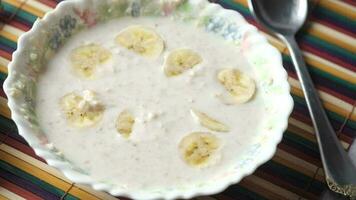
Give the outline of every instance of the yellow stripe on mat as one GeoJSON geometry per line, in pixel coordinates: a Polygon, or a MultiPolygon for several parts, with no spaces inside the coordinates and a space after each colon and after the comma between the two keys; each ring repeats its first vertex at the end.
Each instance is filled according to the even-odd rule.
{"type": "Polygon", "coordinates": [[[4,36],[3,37],[17,43],[18,36],[14,35],[13,33],[9,32],[4,29],[1,29],[0,32],[0,36],[4,36]]]}
{"type": "MultiPolygon", "coordinates": [[[[8,73],[7,67],[4,65],[3,65],[0,63],[0,72],[6,74],[8,73]]],[[[0,62],[1,62],[2,57],[0,57],[0,62]]]]}
{"type": "MultiPolygon", "coordinates": [[[[330,111],[337,113],[343,117],[347,117],[350,113],[352,109],[352,105],[337,98],[325,92],[318,90],[319,95],[325,108],[330,111]]],[[[289,77],[288,81],[291,86],[291,90],[292,94],[296,95],[299,97],[304,98],[304,94],[302,90],[301,89],[300,82],[295,79],[289,77]]],[[[356,121],[356,115],[351,115],[350,118],[351,120],[356,121]]]]}
{"type": "MultiPolygon", "coordinates": [[[[52,185],[53,182],[57,182],[61,183],[62,187],[67,189],[71,186],[72,182],[65,177],[57,170],[50,166],[49,166],[42,162],[7,145],[3,143],[0,146],[0,156],[3,154],[9,155],[7,156],[11,158],[10,163],[15,166],[26,166],[22,168],[18,167],[23,170],[30,174],[38,174],[33,176],[36,176],[52,185]],[[55,181],[51,180],[54,179],[55,181]]],[[[71,195],[79,197],[83,199],[97,199],[114,200],[118,200],[107,193],[94,191],[87,187],[83,187],[79,185],[75,185],[69,192],[71,195]]],[[[3,159],[5,160],[9,162],[9,159],[3,159]]]]}
{"type": "MultiPolygon", "coordinates": [[[[351,83],[352,84],[356,84],[356,73],[340,66],[323,58],[317,56],[311,53],[307,52],[303,52],[304,57],[306,62],[307,63],[313,67],[314,67],[330,74],[336,77],[351,83]]],[[[286,54],[289,55],[289,54],[290,53],[286,54]]]]}
{"type": "Polygon", "coordinates": [[[27,0],[27,2],[25,2],[29,5],[27,6],[30,6],[39,10],[45,13],[50,11],[54,9],[42,3],[37,0],[27,0]]]}
{"type": "Polygon", "coordinates": [[[303,138],[312,142],[317,143],[316,139],[313,133],[308,130],[303,129],[303,127],[296,125],[295,125],[297,122],[297,125],[299,121],[291,117],[290,117],[288,126],[287,130],[303,138]],[[293,122],[296,123],[294,125],[293,122]],[[294,121],[292,122],[290,121],[294,121]]]}
{"type": "Polygon", "coordinates": [[[10,61],[2,57],[0,57],[0,65],[1,65],[6,68],[7,68],[8,65],[10,61]]]}
{"type": "Polygon", "coordinates": [[[16,167],[34,176],[46,181],[48,183],[55,186],[64,191],[68,190],[70,186],[70,184],[52,175],[47,173],[36,167],[6,152],[2,150],[0,150],[0,157],[7,162],[16,167]]]}
{"type": "MultiPolygon", "coordinates": [[[[311,137],[307,135],[309,134],[314,138],[314,128],[311,126],[307,124],[292,117],[290,117],[288,121],[289,125],[288,126],[288,130],[294,130],[292,132],[308,140],[316,143],[316,141],[317,140],[313,139],[311,141],[311,137]],[[294,126],[293,129],[290,129],[291,125],[294,126]],[[296,129],[297,128],[299,129],[296,129]],[[295,131],[296,130],[298,131],[295,131]],[[304,131],[301,131],[302,130],[304,131]]],[[[345,149],[346,149],[351,145],[346,142],[342,140],[340,140],[340,142],[345,149]]]]}
{"type": "Polygon", "coordinates": [[[298,195],[292,192],[278,186],[270,182],[255,175],[250,175],[242,180],[240,183],[243,186],[254,192],[259,193],[260,195],[269,199],[297,199],[298,195]]]}
{"type": "Polygon", "coordinates": [[[17,37],[18,37],[24,33],[26,32],[16,27],[11,25],[5,24],[2,28],[2,30],[4,30],[16,36],[17,37]]]}
{"type": "Polygon", "coordinates": [[[318,6],[319,5],[329,10],[331,10],[339,14],[347,17],[353,20],[356,20],[356,8],[351,5],[350,5],[339,0],[319,0],[318,6]]]}
{"type": "Polygon", "coordinates": [[[0,190],[0,200],[11,200],[9,199],[4,196],[3,197],[0,190]]]}
{"type": "MultiPolygon", "coordinates": [[[[356,73],[353,72],[336,64],[329,61],[325,59],[311,53],[303,51],[303,53],[306,63],[314,67],[330,74],[336,77],[356,85],[356,73]]],[[[285,55],[289,55],[289,52],[285,44],[278,39],[272,36],[267,34],[268,33],[261,32],[273,46],[277,48],[281,53],[285,55]]]]}
{"type": "MultiPolygon", "coordinates": [[[[345,110],[344,110],[338,106],[335,105],[326,101],[322,101],[323,107],[330,111],[337,113],[343,117],[347,117],[350,112],[345,110]]],[[[304,94],[303,94],[302,90],[292,86],[291,90],[293,95],[294,94],[297,95],[299,97],[300,97],[304,98],[304,94]]],[[[350,119],[355,120],[356,118],[356,116],[351,116],[350,119]]],[[[323,93],[319,92],[319,95],[322,96],[326,93],[323,93]]]]}
{"type": "Polygon", "coordinates": [[[74,188],[73,186],[72,188],[69,192],[70,194],[74,193],[73,194],[79,193],[84,191],[94,195],[99,198],[105,200],[117,200],[119,199],[115,197],[110,195],[107,193],[94,190],[88,186],[83,185],[79,184],[76,184],[74,188]],[[81,190],[80,192],[77,190],[81,190]]]}
{"type": "MultiPolygon", "coordinates": [[[[325,59],[311,53],[303,51],[303,55],[305,56],[305,61],[311,66],[321,70],[330,74],[336,77],[356,85],[356,73],[353,72],[336,64],[329,61],[325,59]]],[[[285,44],[278,39],[272,36],[267,34],[268,33],[261,32],[267,38],[270,43],[274,46],[282,53],[289,56],[289,52],[285,44]]],[[[352,45],[352,42],[348,43],[352,45]]],[[[329,40],[333,40],[335,39],[331,39],[329,40]]],[[[355,47],[354,45],[351,46],[355,47]]]]}
{"type": "Polygon", "coordinates": [[[286,45],[278,39],[277,38],[270,35],[264,32],[260,31],[259,32],[261,33],[267,38],[268,42],[278,49],[279,51],[283,53],[284,52],[288,51],[286,45]]]}
{"type": "MultiPolygon", "coordinates": [[[[70,188],[71,184],[60,179],[51,174],[48,173],[16,157],[4,151],[0,150],[0,157],[7,162],[16,167],[34,176],[39,178],[44,181],[52,185],[54,185],[58,188],[64,191],[66,191],[70,188]]],[[[88,193],[83,192],[81,193],[71,194],[75,196],[80,194],[80,198],[87,199],[91,199],[96,198],[96,197],[88,193]]]]}
{"type": "Polygon", "coordinates": [[[328,27],[318,23],[310,23],[310,27],[308,27],[308,33],[312,35],[316,36],[328,42],[338,46],[343,47],[342,48],[352,52],[356,52],[356,40],[350,36],[346,35],[328,27]]]}
{"type": "MultiPolygon", "coordinates": [[[[273,158],[274,161],[283,165],[287,166],[287,167],[299,172],[311,178],[315,175],[314,174],[318,167],[313,164],[308,162],[289,153],[281,149],[277,149],[275,156],[273,158]]],[[[322,174],[318,174],[315,178],[320,181],[324,183],[324,178],[322,174]]]]}
{"type": "Polygon", "coordinates": [[[288,123],[294,125],[294,126],[299,128],[307,132],[312,134],[313,136],[314,134],[314,128],[311,126],[294,118],[292,117],[290,117],[288,121],[288,123]]]}
{"type": "MultiPolygon", "coordinates": [[[[314,128],[311,126],[307,124],[292,117],[290,117],[288,123],[289,121],[288,129],[286,129],[297,135],[304,138],[305,139],[315,143],[317,143],[317,142],[314,135],[314,128]],[[291,124],[295,128],[290,129],[291,124]],[[297,128],[299,129],[296,129],[297,128]],[[302,130],[304,131],[301,131],[302,130]]],[[[341,139],[340,138],[340,142],[342,146],[343,146],[345,150],[351,145],[345,141],[341,139]]]]}
{"type": "Polygon", "coordinates": [[[5,97],[0,97],[0,114],[5,117],[10,119],[11,117],[11,112],[7,105],[7,99],[3,98],[5,97]]]}
{"type": "MultiPolygon", "coordinates": [[[[45,12],[42,11],[38,9],[28,5],[26,2],[22,7],[22,10],[24,10],[32,14],[37,16],[42,17],[44,16],[45,12]]],[[[23,2],[23,0],[3,0],[3,2],[5,2],[15,7],[20,7],[23,2]]]]}
{"type": "MultiPolygon", "coordinates": [[[[318,56],[308,52],[303,51],[304,59],[305,57],[305,62],[314,67],[330,74],[336,77],[356,85],[356,73],[353,72],[336,64],[324,59],[324,58],[318,56]]],[[[267,38],[268,42],[272,44],[275,47],[282,53],[289,56],[289,52],[285,44],[278,39],[266,33],[261,31],[260,33],[261,33],[267,38]]],[[[353,48],[356,48],[356,43],[354,46],[352,41],[347,43],[353,46],[353,48]]],[[[333,40],[332,38],[328,41],[333,40]]]]}

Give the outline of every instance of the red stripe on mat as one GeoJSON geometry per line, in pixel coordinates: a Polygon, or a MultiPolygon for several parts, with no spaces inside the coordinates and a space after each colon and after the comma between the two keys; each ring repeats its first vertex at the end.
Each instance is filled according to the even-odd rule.
{"type": "Polygon", "coordinates": [[[356,70],[356,66],[354,66],[350,63],[344,61],[344,60],[337,57],[331,55],[325,52],[321,51],[317,49],[316,49],[310,45],[308,45],[304,43],[299,43],[300,46],[302,50],[309,52],[323,58],[341,66],[355,72],[356,70]]]}
{"type": "Polygon", "coordinates": [[[332,29],[334,29],[339,32],[343,33],[352,37],[355,37],[355,33],[350,32],[334,24],[327,21],[317,19],[313,19],[313,21],[317,22],[326,26],[332,29]]]}
{"type": "Polygon", "coordinates": [[[29,191],[22,188],[0,177],[0,185],[13,193],[17,194],[17,195],[29,200],[41,200],[43,199],[30,192],[29,191]]]}
{"type": "Polygon", "coordinates": [[[35,154],[35,153],[31,147],[24,144],[8,136],[4,142],[4,143],[30,156],[40,161],[45,163],[44,159],[43,159],[35,154]]]}
{"type": "Polygon", "coordinates": [[[7,97],[4,91],[3,87],[1,87],[0,92],[0,96],[6,99],[7,99],[7,97]]]}
{"type": "Polygon", "coordinates": [[[294,148],[287,145],[283,143],[280,143],[278,146],[278,148],[287,152],[301,159],[313,164],[314,165],[318,167],[322,167],[321,161],[318,159],[310,156],[304,153],[299,149],[294,148]]]}
{"type": "Polygon", "coordinates": [[[57,3],[57,2],[49,0],[37,0],[40,2],[48,6],[53,8],[56,7],[57,3]]]}
{"type": "Polygon", "coordinates": [[[356,1],[354,0],[341,0],[344,2],[348,4],[352,4],[350,5],[356,6],[356,1]]]}
{"type": "MultiPolygon", "coordinates": [[[[350,104],[352,104],[355,100],[343,95],[343,94],[338,93],[337,90],[333,90],[329,88],[319,85],[315,85],[316,89],[317,89],[324,92],[329,94],[346,102],[350,104]]],[[[289,71],[288,72],[288,76],[294,78],[295,80],[299,80],[299,79],[296,74],[296,73],[289,71]]]]}
{"type": "Polygon", "coordinates": [[[339,139],[349,144],[351,144],[352,143],[354,139],[346,134],[345,133],[341,133],[339,136],[339,139]]]}
{"type": "Polygon", "coordinates": [[[337,91],[336,90],[332,90],[326,87],[322,86],[318,86],[317,89],[318,89],[325,92],[329,94],[346,102],[350,104],[352,104],[354,101],[354,99],[352,99],[341,94],[337,93],[337,91]]]}
{"type": "Polygon", "coordinates": [[[12,55],[9,53],[5,51],[0,49],[0,57],[3,57],[9,60],[13,59],[12,58],[12,55]]]}
{"type": "Polygon", "coordinates": [[[315,200],[319,199],[317,196],[311,193],[309,193],[302,189],[290,184],[290,183],[279,178],[274,175],[270,174],[267,172],[258,169],[254,174],[266,180],[269,180],[273,182],[274,184],[286,189],[295,193],[305,198],[307,198],[311,200],[315,200]]]}
{"type": "Polygon", "coordinates": [[[17,28],[26,32],[26,31],[30,30],[31,27],[16,20],[12,20],[12,21],[8,23],[8,24],[17,28]]]}
{"type": "Polygon", "coordinates": [[[312,123],[309,113],[305,113],[307,114],[305,115],[299,112],[294,111],[291,113],[291,117],[292,117],[299,120],[300,121],[308,125],[312,126],[312,123]]]}

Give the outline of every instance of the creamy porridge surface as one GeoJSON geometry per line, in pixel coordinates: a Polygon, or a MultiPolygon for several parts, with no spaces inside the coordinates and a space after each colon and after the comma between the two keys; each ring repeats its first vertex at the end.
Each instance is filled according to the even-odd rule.
{"type": "Polygon", "coordinates": [[[130,190],[137,190],[145,188],[174,187],[204,182],[221,174],[241,158],[246,148],[258,134],[265,117],[264,113],[263,98],[258,89],[260,84],[237,46],[229,43],[214,35],[194,26],[164,18],[143,18],[124,18],[99,25],[73,36],[53,58],[40,78],[37,91],[37,111],[40,122],[50,141],[71,161],[77,166],[88,172],[97,181],[108,181],[130,190]],[[101,102],[101,116],[92,126],[80,127],[70,125],[61,107],[61,100],[65,95],[75,92],[82,95],[85,90],[93,91],[96,95],[95,103],[101,102]],[[117,35],[123,30],[132,25],[148,27],[156,32],[164,42],[164,50],[154,58],[140,55],[117,42],[117,35]],[[226,68],[237,69],[252,78],[256,84],[255,94],[248,102],[230,105],[222,100],[221,95],[229,95],[217,78],[218,72],[226,68]],[[219,145],[215,147],[214,160],[208,165],[201,167],[194,167],[183,158],[180,143],[184,137],[194,132],[203,132],[219,140],[219,145]],[[111,53],[111,57],[97,67],[94,78],[83,78],[74,71],[71,62],[71,55],[77,47],[96,43],[111,53]],[[175,76],[167,76],[164,67],[165,60],[174,49],[191,49],[200,55],[201,61],[193,67],[175,76]],[[118,132],[117,123],[118,114],[125,110],[131,111],[134,121],[131,133],[126,137],[118,132]],[[219,131],[211,130],[193,116],[192,109],[206,114],[226,126],[229,130],[219,131]]]}

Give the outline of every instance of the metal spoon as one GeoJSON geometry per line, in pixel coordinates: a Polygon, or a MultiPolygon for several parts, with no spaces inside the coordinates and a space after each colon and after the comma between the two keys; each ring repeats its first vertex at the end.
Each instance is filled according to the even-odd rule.
{"type": "Polygon", "coordinates": [[[330,189],[336,192],[352,197],[356,196],[356,168],[341,145],[326,115],[303,58],[302,53],[297,44],[295,39],[295,35],[302,26],[307,18],[308,4],[308,0],[249,0],[249,7],[258,22],[264,26],[287,44],[290,53],[299,79],[300,81],[315,130],[327,183],[330,189]]]}

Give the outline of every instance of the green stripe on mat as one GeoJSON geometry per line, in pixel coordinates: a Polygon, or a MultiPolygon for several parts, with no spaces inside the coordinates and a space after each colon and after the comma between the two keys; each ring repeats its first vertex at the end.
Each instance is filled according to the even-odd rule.
{"type": "Polygon", "coordinates": [[[347,58],[351,58],[355,59],[356,57],[353,53],[345,49],[335,45],[329,43],[317,37],[304,33],[300,38],[309,42],[313,44],[312,46],[314,46],[318,48],[327,49],[328,52],[334,54],[339,54],[347,58]]]}
{"type": "MultiPolygon", "coordinates": [[[[318,188],[319,190],[319,191],[323,191],[328,189],[326,185],[327,184],[322,184],[318,181],[315,179],[314,179],[308,188],[308,190],[306,191],[311,192],[317,194],[321,194],[319,193],[318,192],[318,191],[314,191],[311,189],[315,188],[318,188]]],[[[320,170],[322,170],[321,168],[320,170]]]]}
{"type": "MultiPolygon", "coordinates": [[[[334,82],[346,88],[355,92],[356,92],[356,85],[344,80],[334,76],[331,74],[327,72],[311,66],[307,64],[308,66],[309,71],[311,75],[316,77],[319,76],[334,82]]],[[[282,54],[282,58],[284,62],[288,62],[292,67],[292,61],[289,55],[282,54]]]]}
{"type": "Polygon", "coordinates": [[[232,0],[221,0],[218,2],[223,4],[222,5],[226,4],[226,6],[227,4],[229,9],[234,9],[244,15],[251,16],[250,12],[248,8],[242,5],[237,3],[232,0]]]}
{"type": "MultiPolygon", "coordinates": [[[[326,112],[329,118],[336,121],[340,123],[343,123],[345,119],[346,118],[334,112],[327,110],[326,111],[326,112]]],[[[305,99],[298,96],[292,94],[292,97],[296,105],[298,104],[303,107],[306,108],[306,104],[305,99]]],[[[348,120],[347,124],[345,125],[353,129],[356,129],[356,121],[348,120]]]]}
{"type": "MultiPolygon", "coordinates": [[[[54,186],[49,184],[38,178],[27,173],[16,167],[9,164],[2,160],[0,160],[0,168],[9,172],[28,181],[33,183],[34,184],[51,193],[57,195],[55,196],[60,196],[64,195],[65,192],[54,186]]],[[[67,199],[72,200],[76,200],[79,199],[73,196],[73,195],[67,194],[67,199]]]]}
{"type": "Polygon", "coordinates": [[[223,194],[229,196],[227,197],[232,197],[238,199],[245,199],[262,200],[267,200],[267,199],[260,195],[247,189],[246,188],[239,185],[232,185],[221,194],[223,194]]]}
{"type": "MultiPolygon", "coordinates": [[[[351,83],[337,77],[336,77],[331,74],[321,70],[315,67],[312,67],[310,66],[308,67],[311,74],[311,75],[315,74],[315,76],[319,76],[325,78],[334,82],[341,85],[341,86],[353,91],[354,92],[356,92],[356,84],[351,84],[351,83]]],[[[335,90],[334,88],[333,90],[335,90]]]]}
{"type": "MultiPolygon", "coordinates": [[[[307,176],[287,167],[276,162],[272,160],[270,161],[269,161],[260,168],[264,168],[272,171],[282,179],[286,179],[289,183],[293,183],[293,185],[301,189],[304,189],[312,179],[312,178],[307,176]]],[[[315,183],[312,188],[311,186],[310,189],[312,190],[323,191],[325,187],[324,188],[324,184],[318,181],[315,181],[315,183]]]]}
{"type": "MultiPolygon", "coordinates": [[[[27,12],[23,10],[19,10],[17,14],[18,17],[23,19],[32,23],[34,23],[38,17],[27,12]]],[[[7,12],[14,13],[18,8],[15,7],[10,4],[6,3],[7,2],[2,2],[2,7],[3,5],[2,9],[7,12]]]]}
{"type": "Polygon", "coordinates": [[[324,17],[331,18],[334,20],[339,24],[349,24],[353,27],[355,27],[356,25],[356,21],[346,16],[341,15],[333,11],[323,7],[319,6],[317,6],[316,8],[315,6],[314,12],[316,12],[320,15],[323,15],[324,17]]]}
{"type": "Polygon", "coordinates": [[[4,116],[0,115],[0,131],[6,132],[5,133],[10,131],[11,132],[17,132],[18,130],[16,125],[13,121],[9,119],[4,116]]]}
{"type": "Polygon", "coordinates": [[[3,73],[0,72],[0,81],[3,82],[4,82],[7,76],[7,74],[3,73]]]}
{"type": "Polygon", "coordinates": [[[4,45],[13,49],[16,49],[17,47],[17,43],[10,40],[2,36],[0,36],[0,43],[4,44],[4,45]]]}
{"type": "Polygon", "coordinates": [[[283,139],[285,139],[291,141],[295,144],[302,148],[298,148],[298,149],[302,149],[304,150],[306,148],[313,152],[316,152],[314,153],[319,154],[319,151],[317,143],[313,142],[302,137],[296,134],[289,131],[285,131],[284,136],[283,134],[283,139]]]}

